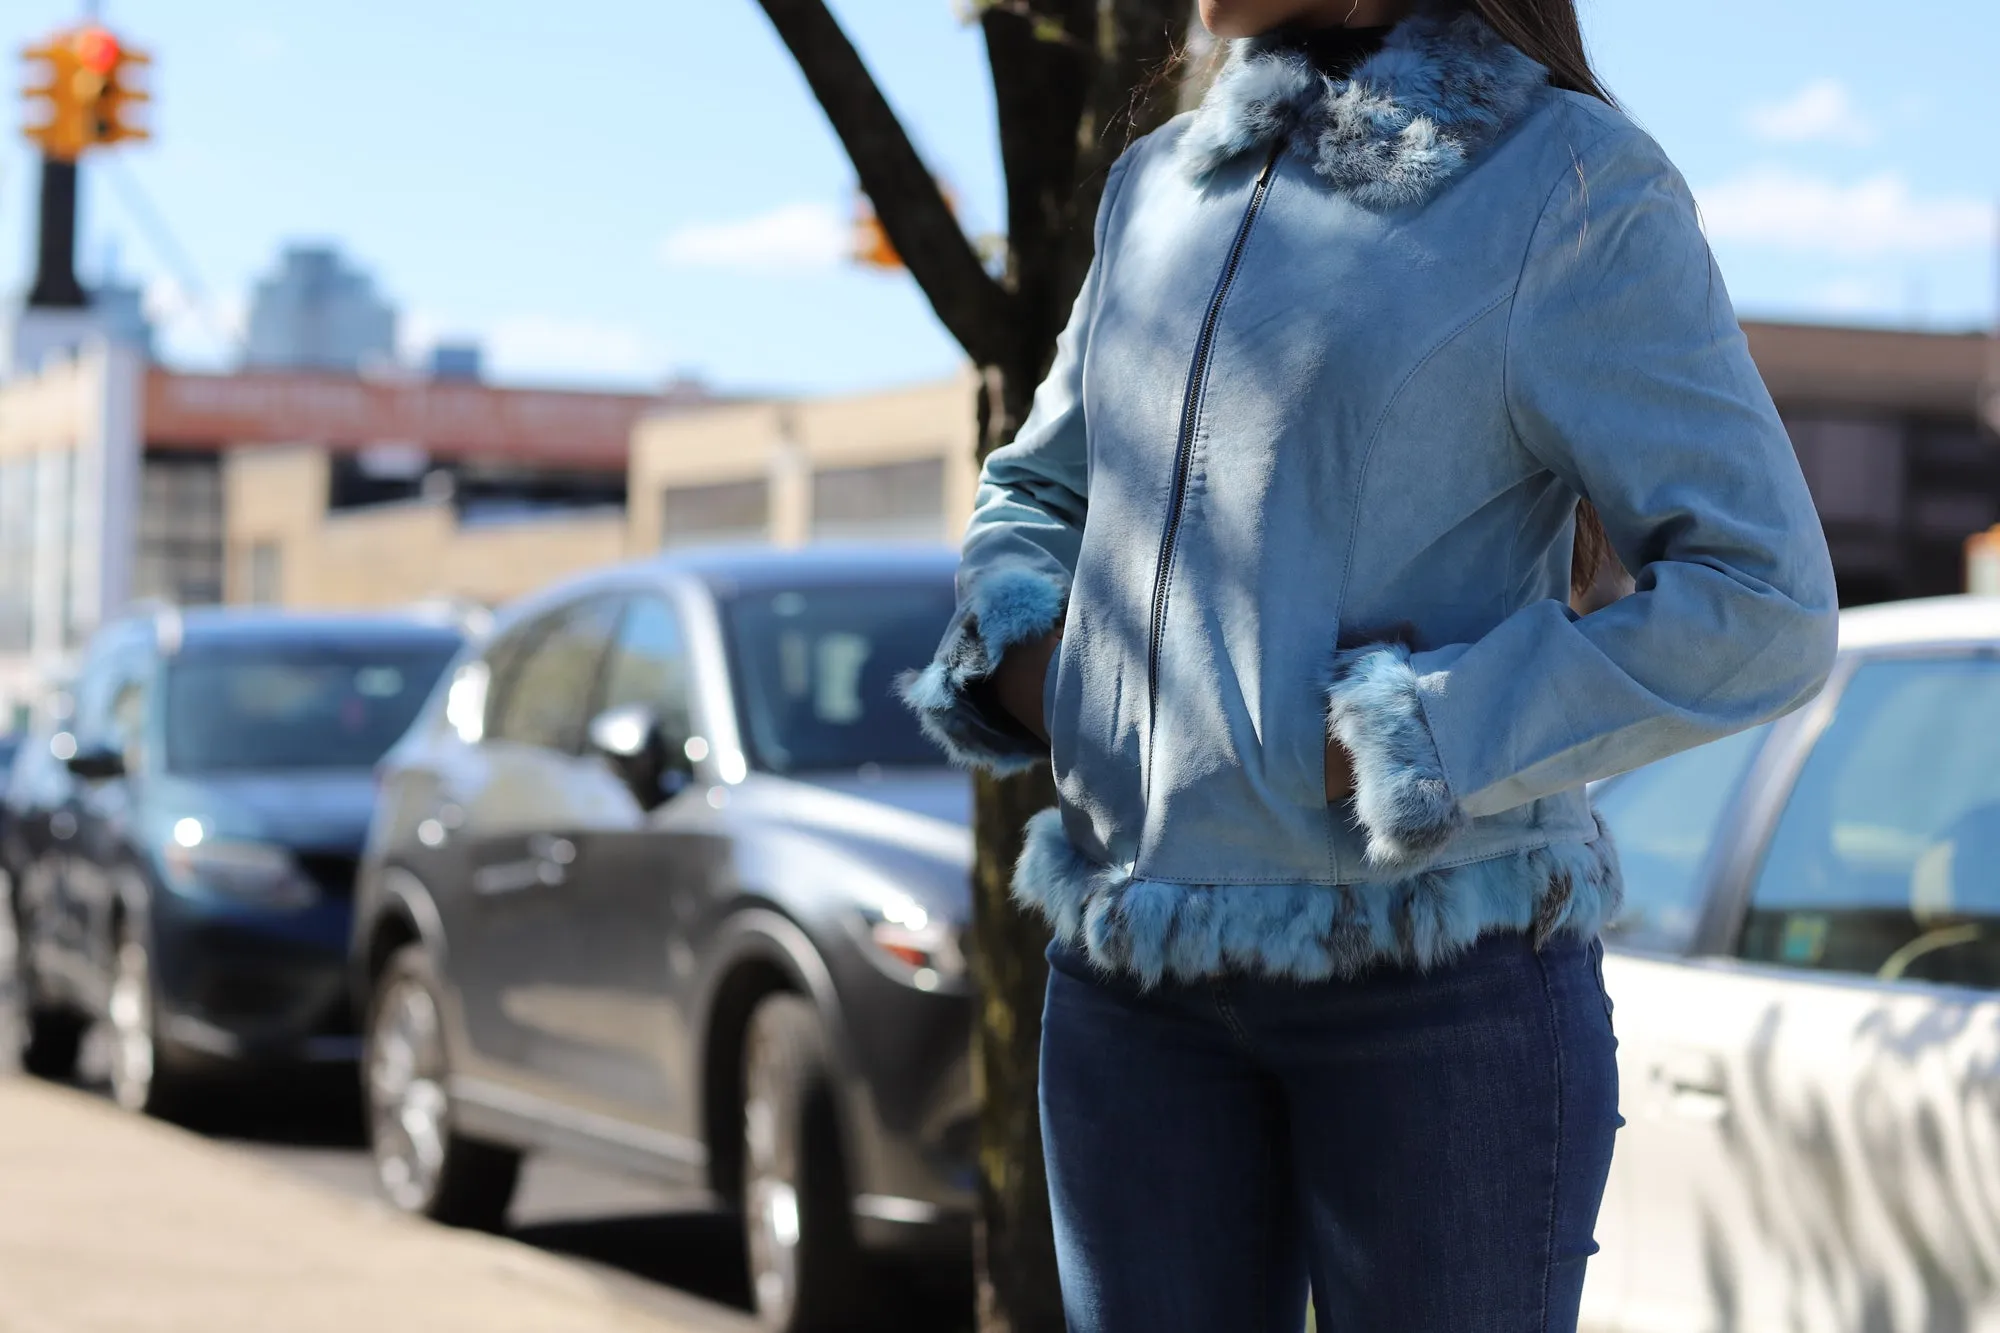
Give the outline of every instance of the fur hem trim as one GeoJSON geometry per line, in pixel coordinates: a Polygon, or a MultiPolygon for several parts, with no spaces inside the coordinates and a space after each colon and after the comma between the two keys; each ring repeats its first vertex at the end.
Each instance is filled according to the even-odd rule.
{"type": "Polygon", "coordinates": [[[1336,654],[1333,684],[1327,690],[1329,735],[1345,747],[1353,765],[1355,789],[1351,802],[1357,824],[1367,835],[1366,854],[1371,866],[1416,869],[1436,855],[1467,821],[1451,787],[1422,707],[1417,674],[1410,665],[1408,649],[1396,644],[1374,644],[1336,654]]]}
{"type": "Polygon", "coordinates": [[[1228,161],[1254,149],[1285,143],[1311,163],[1321,177],[1365,207],[1389,208],[1420,204],[1431,198],[1524,115],[1532,96],[1548,82],[1547,69],[1504,40],[1470,9],[1453,12],[1433,5],[1405,20],[1390,33],[1382,48],[1357,66],[1345,81],[1326,78],[1281,34],[1232,42],[1229,58],[1180,141],[1177,152],[1191,176],[1204,182],[1228,161]]]}
{"type": "Polygon", "coordinates": [[[1063,828],[1059,809],[1050,808],[1031,819],[1011,890],[1015,900],[1042,913],[1058,938],[1080,949],[1099,967],[1134,977],[1150,988],[1164,981],[1191,982],[1235,972],[1303,982],[1346,979],[1383,964],[1428,969],[1448,963],[1490,932],[1531,932],[1538,945],[1563,935],[1594,937],[1619,911],[1623,891],[1615,847],[1602,822],[1590,841],[1561,843],[1389,881],[1337,885],[1311,884],[1200,885],[1135,878],[1122,868],[1100,866],[1078,854],[1063,828]]]}
{"type": "Polygon", "coordinates": [[[1008,720],[989,717],[970,696],[971,688],[988,677],[1009,646],[1046,634],[1060,620],[1068,594],[1064,583],[1046,573],[1024,570],[997,570],[979,579],[933,661],[921,670],[906,672],[896,680],[899,697],[915,714],[924,732],[955,765],[1005,775],[1026,771],[1047,758],[1045,749],[1008,720]]]}

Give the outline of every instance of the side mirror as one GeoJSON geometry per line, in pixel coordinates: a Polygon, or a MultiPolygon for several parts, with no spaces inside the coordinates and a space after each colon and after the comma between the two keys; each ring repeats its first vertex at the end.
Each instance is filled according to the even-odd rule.
{"type": "Polygon", "coordinates": [[[118,749],[102,746],[93,746],[78,750],[64,762],[70,773],[85,780],[94,781],[106,780],[123,776],[126,770],[123,755],[118,749]]]}
{"type": "Polygon", "coordinates": [[[693,776],[692,764],[686,755],[687,739],[667,735],[656,710],[636,704],[610,708],[591,719],[587,731],[590,748],[606,761],[644,807],[650,810],[679,793],[693,776]]]}

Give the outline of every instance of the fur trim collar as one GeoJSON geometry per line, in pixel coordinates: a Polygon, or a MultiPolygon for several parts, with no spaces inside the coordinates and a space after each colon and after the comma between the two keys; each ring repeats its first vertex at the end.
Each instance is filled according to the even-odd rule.
{"type": "Polygon", "coordinates": [[[1179,143],[1178,152],[1190,175],[1204,182],[1223,164],[1247,152],[1284,141],[1333,186],[1366,207],[1389,208],[1425,203],[1520,119],[1548,76],[1545,68],[1503,40],[1474,12],[1432,6],[1398,24],[1379,51],[1362,62],[1345,82],[1326,78],[1280,36],[1235,41],[1225,65],[1179,143]]]}

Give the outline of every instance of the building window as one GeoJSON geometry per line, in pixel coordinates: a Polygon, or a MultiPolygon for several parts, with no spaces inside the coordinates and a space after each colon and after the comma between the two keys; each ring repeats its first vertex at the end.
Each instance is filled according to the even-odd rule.
{"type": "Polygon", "coordinates": [[[1785,423],[1821,518],[1830,525],[1844,523],[1891,529],[1900,526],[1904,499],[1905,467],[1903,425],[1895,419],[1828,415],[1787,414],[1785,423]]]}
{"type": "Polygon", "coordinates": [[[871,539],[940,539],[944,533],[944,460],[937,457],[870,466],[823,469],[813,474],[811,536],[816,540],[871,539]]]}
{"type": "Polygon", "coordinates": [[[265,540],[253,543],[247,554],[245,583],[248,602],[255,605],[274,605],[282,602],[282,548],[278,542],[265,540]]]}
{"type": "Polygon", "coordinates": [[[134,594],[184,605],[218,603],[223,597],[224,538],[221,470],[213,455],[147,457],[143,467],[139,521],[139,539],[134,576],[134,594]]]}
{"type": "Polygon", "coordinates": [[[761,479],[665,488],[662,497],[661,546],[669,547],[718,542],[762,542],[770,539],[770,498],[768,481],[761,479]]]}

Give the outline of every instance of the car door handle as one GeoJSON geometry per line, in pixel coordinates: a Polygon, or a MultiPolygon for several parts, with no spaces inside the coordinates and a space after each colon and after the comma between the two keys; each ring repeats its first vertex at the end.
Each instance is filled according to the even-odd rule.
{"type": "Polygon", "coordinates": [[[1726,1071],[1719,1057],[1706,1053],[1689,1052],[1669,1055],[1654,1063],[1650,1071],[1653,1084],[1671,1113],[1690,1119],[1718,1120],[1727,1115],[1729,1107],[1726,1071]]]}
{"type": "Polygon", "coordinates": [[[538,834],[528,839],[527,850],[537,864],[537,873],[542,883],[553,886],[566,880],[568,869],[576,859],[576,846],[569,839],[554,835],[538,834]]]}
{"type": "Polygon", "coordinates": [[[556,887],[565,882],[569,868],[576,858],[576,845],[568,839],[553,835],[537,834],[528,836],[522,849],[525,854],[517,860],[490,862],[476,870],[472,878],[472,887],[476,893],[490,897],[516,893],[535,888],[556,887]]]}

